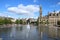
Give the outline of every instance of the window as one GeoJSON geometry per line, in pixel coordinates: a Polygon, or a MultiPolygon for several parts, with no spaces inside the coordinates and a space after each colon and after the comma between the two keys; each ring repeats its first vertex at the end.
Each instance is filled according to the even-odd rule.
{"type": "Polygon", "coordinates": [[[51,14],[48,15],[51,16],[51,14]]]}
{"type": "Polygon", "coordinates": [[[58,14],[57,15],[58,17],[58,14]]]}
{"type": "Polygon", "coordinates": [[[55,14],[52,15],[55,16],[55,14]]]}

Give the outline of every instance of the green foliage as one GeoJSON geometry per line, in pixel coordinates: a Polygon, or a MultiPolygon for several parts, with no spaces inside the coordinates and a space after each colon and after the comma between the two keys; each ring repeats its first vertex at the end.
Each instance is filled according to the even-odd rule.
{"type": "Polygon", "coordinates": [[[37,20],[36,23],[37,26],[39,24],[39,20],[37,20]]]}
{"type": "Polygon", "coordinates": [[[8,19],[6,17],[4,20],[4,24],[8,24],[8,19]]]}
{"type": "Polygon", "coordinates": [[[23,24],[23,21],[22,20],[18,21],[21,23],[19,24],[23,24]]]}
{"type": "Polygon", "coordinates": [[[8,18],[2,19],[1,17],[0,21],[0,25],[5,24],[12,24],[12,23],[11,19],[6,19],[8,18]]]}
{"type": "Polygon", "coordinates": [[[19,24],[19,20],[16,20],[15,23],[18,24],[19,24]]]}
{"type": "Polygon", "coordinates": [[[14,22],[17,24],[23,24],[23,21],[22,20],[18,20],[18,19],[14,22]]]}
{"type": "Polygon", "coordinates": [[[10,18],[9,20],[8,18],[8,23],[11,24],[13,23],[10,18]]]}
{"type": "Polygon", "coordinates": [[[37,20],[36,23],[36,25],[39,25],[39,20],[37,20]]]}
{"type": "Polygon", "coordinates": [[[45,24],[49,24],[48,19],[46,22],[45,20],[45,24]]]}
{"type": "MultiPolygon", "coordinates": [[[[40,24],[49,24],[48,20],[46,21],[41,21],[40,24]]],[[[38,25],[39,24],[39,20],[37,20],[36,24],[38,25]]]]}
{"type": "Polygon", "coordinates": [[[4,20],[4,24],[12,24],[12,23],[11,19],[9,19],[5,18],[4,20]]]}
{"type": "Polygon", "coordinates": [[[0,19],[0,25],[4,24],[3,23],[3,19],[0,19]]]}
{"type": "Polygon", "coordinates": [[[43,21],[41,21],[40,24],[43,24],[43,21]]]}

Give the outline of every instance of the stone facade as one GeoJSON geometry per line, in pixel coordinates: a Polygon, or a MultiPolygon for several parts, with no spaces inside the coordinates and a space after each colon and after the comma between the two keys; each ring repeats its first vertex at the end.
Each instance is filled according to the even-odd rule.
{"type": "Polygon", "coordinates": [[[38,17],[39,23],[39,25],[42,20],[42,7],[40,5],[40,9],[39,13],[40,11],[40,16],[38,17]]]}
{"type": "Polygon", "coordinates": [[[42,16],[42,7],[40,5],[40,16],[38,18],[40,24],[41,21],[45,22],[48,21],[50,23],[48,24],[57,25],[57,21],[60,21],[60,12],[55,12],[55,10],[52,12],[47,12],[49,13],[45,16],[42,16]]]}
{"type": "Polygon", "coordinates": [[[48,19],[50,24],[57,25],[57,21],[60,21],[60,12],[56,13],[55,11],[53,12],[48,14],[49,18],[48,19]]]}
{"type": "Polygon", "coordinates": [[[36,22],[37,20],[38,19],[30,18],[29,17],[30,24],[32,22],[36,22]]]}

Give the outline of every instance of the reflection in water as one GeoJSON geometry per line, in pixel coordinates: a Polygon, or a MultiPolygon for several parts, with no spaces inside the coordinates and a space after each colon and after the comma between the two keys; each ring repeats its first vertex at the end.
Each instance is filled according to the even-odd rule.
{"type": "Polygon", "coordinates": [[[43,32],[41,32],[41,40],[43,36],[43,32]]]}
{"type": "Polygon", "coordinates": [[[30,25],[28,23],[27,28],[27,32],[26,36],[28,39],[30,29],[30,25]]]}
{"type": "Polygon", "coordinates": [[[11,29],[10,37],[15,37],[16,31],[16,26],[14,24],[11,29]]]}
{"type": "Polygon", "coordinates": [[[60,29],[59,27],[51,26],[48,27],[47,25],[47,27],[43,27],[43,31],[41,33],[41,39],[44,40],[60,40],[60,39],[58,31],[60,32],[60,30],[57,29],[60,29]]]}
{"type": "Polygon", "coordinates": [[[23,25],[18,27],[18,25],[13,25],[12,28],[3,28],[2,29],[0,28],[0,38],[2,38],[2,40],[41,40],[40,37],[41,36],[42,40],[56,40],[56,39],[54,39],[57,36],[58,38],[57,40],[60,40],[60,28],[56,28],[56,27],[50,27],[48,28],[46,27],[44,25],[43,30],[41,31],[41,35],[39,34],[39,31],[36,29],[37,26],[32,26],[28,24],[28,25],[23,25]],[[21,31],[21,29],[23,30],[21,31]],[[56,34],[56,33],[58,33],[56,34]],[[55,35],[57,35],[55,36],[55,35]]]}
{"type": "Polygon", "coordinates": [[[21,25],[20,30],[21,32],[23,28],[23,27],[21,25]]]}
{"type": "Polygon", "coordinates": [[[36,31],[36,26],[32,27],[31,25],[31,28],[29,24],[27,25],[22,25],[18,27],[18,25],[14,25],[10,28],[8,28],[0,29],[0,38],[2,38],[2,40],[40,40],[40,37],[38,33],[39,33],[37,29],[36,31]],[[23,30],[21,32],[20,28],[21,29],[23,30]],[[21,28],[21,27],[22,27],[23,28],[21,28]]]}
{"type": "Polygon", "coordinates": [[[16,30],[21,31],[23,30],[23,26],[21,25],[22,26],[18,26],[17,25],[16,30]]]}
{"type": "Polygon", "coordinates": [[[30,29],[30,25],[28,23],[27,28],[29,31],[30,29]]]}

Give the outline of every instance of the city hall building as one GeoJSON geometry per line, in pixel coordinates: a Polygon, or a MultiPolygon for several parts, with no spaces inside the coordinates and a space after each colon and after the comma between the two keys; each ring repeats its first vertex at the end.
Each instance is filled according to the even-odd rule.
{"type": "Polygon", "coordinates": [[[52,25],[57,25],[57,21],[60,21],[60,11],[58,12],[55,11],[55,10],[52,12],[47,12],[49,13],[45,16],[42,16],[42,7],[40,5],[40,9],[39,13],[40,11],[40,16],[38,17],[39,23],[42,21],[46,22],[46,21],[50,22],[48,23],[52,25]]]}

